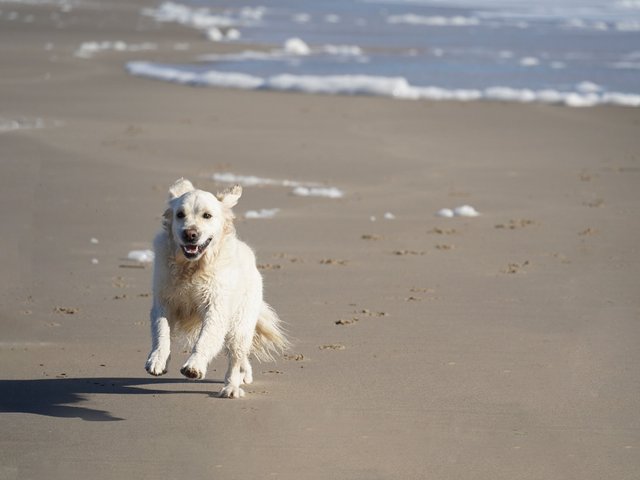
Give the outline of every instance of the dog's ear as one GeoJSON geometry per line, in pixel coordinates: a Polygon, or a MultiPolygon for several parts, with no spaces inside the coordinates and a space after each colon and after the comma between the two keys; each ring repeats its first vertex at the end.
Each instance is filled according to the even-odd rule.
{"type": "Polygon", "coordinates": [[[172,208],[167,208],[163,214],[162,224],[163,228],[167,231],[170,231],[171,229],[173,218],[173,212],[172,208]]]}
{"type": "Polygon", "coordinates": [[[195,190],[194,186],[188,179],[180,178],[173,183],[169,189],[168,194],[169,201],[179,197],[188,192],[195,190]]]}
{"type": "Polygon", "coordinates": [[[220,193],[216,194],[217,199],[226,207],[230,209],[236,205],[238,201],[242,194],[242,187],[239,185],[235,185],[227,189],[220,193]]]}

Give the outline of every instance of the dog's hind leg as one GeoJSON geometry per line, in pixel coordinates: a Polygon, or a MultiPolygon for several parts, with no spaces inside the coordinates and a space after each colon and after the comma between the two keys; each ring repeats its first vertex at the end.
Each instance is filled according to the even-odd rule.
{"type": "Polygon", "coordinates": [[[251,346],[251,338],[247,339],[242,339],[240,344],[233,344],[229,346],[228,357],[229,355],[229,363],[227,372],[225,376],[225,385],[219,394],[220,397],[229,398],[241,398],[246,394],[241,387],[241,383],[252,383],[252,373],[248,358],[251,346]]]}
{"type": "Polygon", "coordinates": [[[167,366],[170,355],[170,327],[165,313],[162,307],[158,305],[154,305],[151,311],[151,328],[152,348],[145,365],[145,368],[150,375],[159,376],[167,373],[167,366]]]}
{"type": "Polygon", "coordinates": [[[228,368],[225,377],[225,385],[219,394],[220,397],[231,398],[240,398],[246,394],[241,387],[242,383],[250,384],[253,380],[252,373],[252,369],[248,358],[251,351],[253,339],[253,331],[254,327],[247,328],[255,324],[255,320],[257,313],[255,308],[249,308],[241,313],[240,319],[233,332],[235,334],[227,336],[227,349],[229,361],[228,368]]]}
{"type": "Polygon", "coordinates": [[[229,364],[225,379],[225,385],[219,395],[220,397],[233,398],[241,398],[246,394],[241,387],[241,383],[250,384],[253,382],[252,368],[249,359],[254,339],[254,335],[259,312],[262,304],[261,296],[259,290],[249,297],[250,299],[238,313],[237,319],[232,328],[232,334],[227,337],[227,348],[229,360],[229,364]]]}
{"type": "Polygon", "coordinates": [[[246,356],[243,361],[241,366],[241,370],[240,370],[243,375],[243,383],[248,384],[254,383],[253,382],[252,367],[250,362],[248,356],[246,356]]]}

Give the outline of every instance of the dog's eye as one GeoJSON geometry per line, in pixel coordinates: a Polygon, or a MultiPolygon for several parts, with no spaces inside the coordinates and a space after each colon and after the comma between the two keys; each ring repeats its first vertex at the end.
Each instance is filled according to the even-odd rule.
{"type": "Polygon", "coordinates": [[[176,213],[176,217],[180,219],[184,218],[185,217],[185,213],[182,211],[180,211],[176,213]]]}
{"type": "Polygon", "coordinates": [[[212,218],[212,215],[209,213],[204,213],[203,216],[203,218],[208,219],[212,218]]]}

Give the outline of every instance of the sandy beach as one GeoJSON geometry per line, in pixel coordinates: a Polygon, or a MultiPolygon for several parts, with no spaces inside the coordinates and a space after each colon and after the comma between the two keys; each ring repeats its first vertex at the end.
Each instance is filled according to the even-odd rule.
{"type": "Polygon", "coordinates": [[[233,47],[209,42],[199,33],[142,16],[139,9],[154,2],[116,2],[75,5],[0,3],[0,224],[0,479],[93,479],[202,478],[231,479],[528,479],[633,480],[640,470],[640,303],[638,293],[640,257],[640,109],[621,107],[578,108],[493,102],[436,102],[195,88],[128,76],[123,65],[132,60],[173,60],[187,48],[194,55],[233,47]],[[265,297],[285,321],[294,346],[276,362],[255,364],[255,382],[241,401],[219,399],[226,361],[215,359],[204,382],[187,381],[178,371],[187,354],[176,342],[168,375],[156,379],[143,369],[149,347],[150,265],[128,260],[129,251],[149,248],[161,221],[168,186],[181,175],[212,192],[225,187],[212,179],[216,172],[319,184],[344,191],[342,199],[295,196],[287,186],[247,186],[236,210],[238,235],[254,248],[265,280],[265,297]],[[84,42],[154,43],[146,51],[99,50],[86,58],[77,54],[84,42]],[[436,211],[471,204],[480,216],[443,218],[436,211]],[[244,219],[245,211],[278,208],[271,219],[244,219]]]}

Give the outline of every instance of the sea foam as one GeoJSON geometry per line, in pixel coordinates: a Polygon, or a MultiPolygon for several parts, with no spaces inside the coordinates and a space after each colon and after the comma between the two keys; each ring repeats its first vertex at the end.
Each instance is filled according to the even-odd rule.
{"type": "Polygon", "coordinates": [[[98,41],[94,42],[85,42],[80,45],[74,54],[76,57],[83,58],[92,58],[95,54],[106,51],[127,52],[136,52],[153,50],[157,50],[157,44],[153,43],[128,44],[122,41],[98,41]]]}
{"type": "Polygon", "coordinates": [[[497,86],[481,89],[449,89],[432,86],[413,86],[403,77],[392,77],[361,75],[302,75],[284,74],[267,77],[260,77],[241,73],[207,70],[199,72],[182,70],[175,67],[145,62],[129,62],[126,67],[130,74],[185,84],[246,89],[257,89],[327,94],[372,95],[411,100],[452,100],[461,101],[484,100],[512,101],[523,103],[537,102],[580,107],[608,104],[638,107],[640,103],[640,94],[602,91],[592,92],[583,92],[578,89],[572,91],[520,89],[503,86],[497,86]]]}
{"type": "Polygon", "coordinates": [[[341,198],[345,195],[340,189],[333,187],[308,187],[301,186],[294,188],[292,192],[294,195],[306,197],[325,197],[335,199],[341,198]]]}
{"type": "Polygon", "coordinates": [[[269,219],[274,217],[280,210],[279,208],[275,208],[271,209],[249,210],[244,213],[244,218],[249,219],[269,219]]]}
{"type": "Polygon", "coordinates": [[[153,18],[157,21],[166,23],[173,22],[197,29],[208,29],[214,27],[229,27],[235,25],[236,21],[228,16],[212,14],[209,9],[203,8],[196,8],[172,2],[165,2],[156,8],[149,8],[142,10],[143,14],[153,18]]]}
{"type": "Polygon", "coordinates": [[[42,128],[44,124],[43,120],[39,118],[35,119],[9,119],[0,117],[0,133],[8,132],[17,130],[26,129],[42,128]]]}
{"type": "Polygon", "coordinates": [[[239,175],[227,172],[222,173],[217,173],[213,174],[212,179],[221,183],[238,184],[244,186],[272,186],[289,187],[293,188],[298,187],[313,187],[320,186],[320,183],[308,182],[300,182],[300,181],[272,179],[249,175],[239,175]]]}
{"type": "Polygon", "coordinates": [[[418,26],[428,26],[455,27],[474,26],[480,23],[478,19],[473,17],[455,16],[448,17],[442,16],[427,16],[414,14],[393,15],[387,17],[387,22],[394,24],[404,24],[418,26]]]}
{"type": "Polygon", "coordinates": [[[472,206],[468,205],[462,205],[453,209],[447,208],[443,208],[436,212],[437,216],[445,218],[452,218],[456,216],[461,217],[476,217],[481,214],[472,206]]]}
{"type": "Polygon", "coordinates": [[[284,51],[287,53],[297,55],[308,55],[312,52],[310,48],[301,38],[290,38],[285,42],[284,47],[284,51]]]}
{"type": "MultiPolygon", "coordinates": [[[[214,13],[211,9],[204,7],[194,7],[169,1],[161,4],[155,8],[146,8],[142,10],[142,14],[151,17],[161,23],[178,23],[188,27],[211,32],[211,29],[220,27],[228,29],[223,38],[227,40],[237,40],[241,35],[237,27],[252,26],[260,23],[266,11],[266,7],[244,7],[234,12],[226,11],[219,13],[214,13]]],[[[215,33],[208,34],[216,37],[215,33]]]]}
{"type": "Polygon", "coordinates": [[[238,30],[234,28],[230,28],[224,31],[219,28],[214,26],[207,29],[206,31],[206,35],[208,39],[215,42],[219,42],[227,40],[230,41],[236,40],[240,38],[241,34],[238,30]]]}
{"type": "MultiPolygon", "coordinates": [[[[340,57],[350,57],[365,60],[367,59],[362,48],[356,45],[343,45],[327,44],[316,47],[309,46],[304,40],[294,37],[286,40],[281,48],[273,49],[268,51],[245,50],[240,52],[217,54],[205,54],[198,57],[199,61],[218,62],[266,61],[288,61],[300,56],[308,56],[313,54],[340,57]]],[[[213,28],[216,32],[214,40],[221,38],[218,29],[213,28]]]]}
{"type": "Polygon", "coordinates": [[[142,263],[149,263],[153,262],[154,258],[154,252],[148,249],[146,250],[133,250],[128,253],[127,258],[130,260],[136,261],[142,263]]]}
{"type": "MultiPolygon", "coordinates": [[[[293,188],[292,195],[308,197],[312,196],[332,198],[341,198],[345,195],[341,190],[335,187],[327,187],[315,182],[304,182],[288,180],[279,180],[254,176],[238,175],[231,173],[216,173],[211,177],[216,181],[222,183],[239,184],[243,186],[267,186],[286,187],[293,188]]],[[[263,214],[269,211],[262,210],[263,214]]]]}

